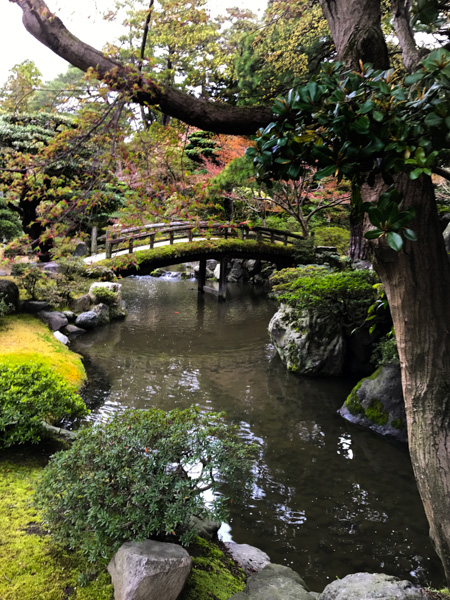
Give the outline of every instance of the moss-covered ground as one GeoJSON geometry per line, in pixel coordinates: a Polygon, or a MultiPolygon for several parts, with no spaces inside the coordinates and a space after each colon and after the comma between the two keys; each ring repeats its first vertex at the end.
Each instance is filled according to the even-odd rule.
{"type": "Polygon", "coordinates": [[[31,361],[42,364],[47,367],[51,367],[76,389],[80,388],[86,378],[84,367],[80,356],[72,352],[54,337],[49,328],[37,318],[31,315],[10,315],[2,318],[0,322],[0,363],[7,366],[11,366],[31,361]]]}
{"type": "Polygon", "coordinates": [[[58,448],[23,446],[17,449],[0,452],[0,599],[8,600],[112,600],[113,592],[109,576],[103,564],[96,574],[82,556],[53,545],[50,537],[42,527],[40,516],[32,504],[33,491],[39,474],[46,462],[50,453],[58,448]]]}
{"type": "MultiPolygon", "coordinates": [[[[113,600],[113,590],[106,568],[108,562],[91,564],[81,555],[55,545],[43,526],[39,512],[33,507],[33,493],[40,473],[47,462],[49,456],[61,447],[54,445],[22,446],[0,452],[0,600],[113,600]]],[[[226,600],[244,588],[245,577],[242,571],[214,545],[198,538],[198,543],[189,549],[193,559],[193,569],[180,600],[226,600]]]]}

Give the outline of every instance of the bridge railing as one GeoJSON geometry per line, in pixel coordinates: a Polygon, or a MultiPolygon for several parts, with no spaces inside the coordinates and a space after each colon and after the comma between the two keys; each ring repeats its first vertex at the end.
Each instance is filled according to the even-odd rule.
{"type": "Polygon", "coordinates": [[[163,223],[107,231],[106,235],[98,238],[100,243],[104,240],[106,258],[111,258],[113,253],[126,250],[131,253],[140,245],[148,245],[151,249],[158,243],[166,243],[173,244],[178,239],[187,239],[190,243],[195,238],[203,237],[214,238],[226,238],[254,239],[261,242],[280,243],[286,245],[293,244],[296,240],[303,239],[302,235],[276,229],[256,226],[252,227],[246,224],[212,223],[204,221],[199,223],[185,222],[177,222],[169,224],[163,223]]]}

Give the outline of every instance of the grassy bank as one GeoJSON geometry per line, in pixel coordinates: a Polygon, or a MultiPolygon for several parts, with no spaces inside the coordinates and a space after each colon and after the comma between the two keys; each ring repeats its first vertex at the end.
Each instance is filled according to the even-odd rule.
{"type": "Polygon", "coordinates": [[[75,389],[79,389],[87,377],[80,356],[72,352],[54,337],[51,331],[37,318],[31,315],[9,315],[0,320],[0,364],[7,366],[13,366],[31,361],[50,367],[65,379],[75,389]]]}
{"type": "MultiPolygon", "coordinates": [[[[60,546],[55,546],[42,525],[40,514],[33,506],[32,500],[35,486],[40,473],[47,462],[49,455],[60,448],[56,445],[22,446],[0,452],[0,599],[8,600],[113,600],[113,590],[107,570],[107,561],[92,565],[80,554],[68,552],[60,546]]],[[[181,600],[225,600],[244,588],[245,576],[216,546],[200,540],[198,544],[189,549],[193,556],[193,566],[192,573],[181,596],[181,600]]]]}
{"type": "Polygon", "coordinates": [[[47,461],[49,453],[56,451],[57,447],[44,446],[22,447],[0,452],[0,599],[6,600],[112,600],[113,592],[105,564],[95,575],[85,558],[73,552],[68,553],[63,548],[54,546],[50,537],[42,527],[40,516],[32,504],[33,490],[40,472],[47,461]]]}

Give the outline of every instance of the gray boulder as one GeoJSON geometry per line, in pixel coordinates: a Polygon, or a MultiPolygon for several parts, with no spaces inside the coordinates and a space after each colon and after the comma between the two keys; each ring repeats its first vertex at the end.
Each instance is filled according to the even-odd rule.
{"type": "Polygon", "coordinates": [[[110,322],[110,311],[109,307],[105,304],[101,303],[98,304],[92,307],[91,312],[93,312],[97,315],[98,319],[98,325],[102,325],[106,324],[110,322]]]}
{"type": "Polygon", "coordinates": [[[37,315],[52,331],[56,331],[64,327],[68,324],[68,320],[66,316],[62,312],[54,311],[45,311],[43,310],[37,313],[37,315]]]}
{"type": "Polygon", "coordinates": [[[73,312],[68,310],[64,310],[63,313],[66,317],[68,319],[69,323],[73,323],[76,319],[77,315],[73,312]]]}
{"type": "Polygon", "coordinates": [[[53,262],[44,263],[41,268],[43,272],[50,274],[55,274],[60,272],[60,265],[55,262],[51,261],[53,262]]]}
{"type": "Polygon", "coordinates": [[[316,600],[317,594],[310,592],[305,583],[299,575],[290,568],[281,565],[273,564],[269,564],[258,573],[249,577],[247,581],[247,585],[244,591],[233,596],[231,600],[316,600]]]}
{"type": "Polygon", "coordinates": [[[68,337],[59,331],[54,331],[54,333],[53,334],[56,339],[65,345],[69,345],[69,341],[68,337]]]}
{"type": "Polygon", "coordinates": [[[115,295],[112,300],[107,302],[109,304],[120,305],[122,300],[121,299],[121,289],[122,285],[118,283],[108,282],[94,282],[90,287],[89,291],[89,295],[91,302],[96,303],[102,302],[101,296],[96,296],[97,290],[100,295],[103,290],[110,292],[115,295]]]}
{"type": "Polygon", "coordinates": [[[378,368],[372,375],[361,380],[353,389],[343,405],[339,410],[339,414],[347,420],[357,425],[371,430],[381,435],[403,442],[407,442],[406,417],[405,413],[400,370],[399,365],[392,364],[378,368]]]}
{"type": "Polygon", "coordinates": [[[84,242],[79,242],[76,247],[72,254],[75,257],[83,257],[89,255],[89,250],[87,244],[84,242]]]}
{"type": "Polygon", "coordinates": [[[70,301],[70,310],[78,314],[79,313],[88,311],[91,303],[91,299],[88,293],[70,301]]]}
{"type": "Polygon", "coordinates": [[[271,340],[284,364],[291,371],[306,375],[327,375],[332,376],[341,374],[344,366],[346,346],[342,327],[334,322],[332,318],[318,318],[314,313],[305,311],[301,317],[292,308],[282,304],[269,323],[269,331],[271,340]]]}
{"type": "Polygon", "coordinates": [[[245,544],[238,544],[234,542],[225,542],[225,546],[228,552],[233,559],[243,570],[248,575],[252,575],[257,572],[261,571],[264,567],[270,563],[270,558],[265,552],[255,547],[245,544]]]}
{"type": "Polygon", "coordinates": [[[108,568],[114,588],[114,600],[176,600],[184,586],[191,569],[191,559],[187,551],[179,545],[146,540],[141,542],[128,542],[122,545],[109,563],[108,568]]]}
{"type": "Polygon", "coordinates": [[[75,325],[70,323],[66,326],[61,329],[62,333],[63,333],[68,336],[74,337],[78,335],[86,333],[86,330],[75,325]]]}
{"type": "Polygon", "coordinates": [[[11,306],[13,311],[17,310],[19,302],[19,291],[17,285],[13,281],[7,280],[0,280],[0,299],[4,300],[7,304],[11,306]]]}
{"type": "Polygon", "coordinates": [[[230,271],[227,276],[227,280],[230,282],[241,282],[245,280],[246,273],[244,267],[242,259],[237,259],[232,262],[232,266],[230,271]]]}
{"type": "Polygon", "coordinates": [[[87,311],[81,313],[77,318],[75,322],[75,326],[84,329],[90,329],[95,328],[98,324],[99,319],[97,314],[92,311],[87,311]]]}
{"type": "Polygon", "coordinates": [[[51,304],[46,301],[26,300],[21,303],[20,306],[21,311],[27,313],[36,314],[42,311],[51,311],[51,304]]]}
{"type": "Polygon", "coordinates": [[[425,600],[428,598],[423,591],[407,581],[399,579],[395,577],[383,574],[357,573],[346,576],[342,579],[334,581],[328,585],[319,597],[322,600],[425,600]]]}
{"type": "Polygon", "coordinates": [[[215,521],[210,519],[206,519],[200,518],[196,516],[191,516],[189,520],[191,526],[195,528],[197,532],[197,535],[208,541],[214,541],[217,537],[217,533],[221,526],[221,522],[215,521]]]}

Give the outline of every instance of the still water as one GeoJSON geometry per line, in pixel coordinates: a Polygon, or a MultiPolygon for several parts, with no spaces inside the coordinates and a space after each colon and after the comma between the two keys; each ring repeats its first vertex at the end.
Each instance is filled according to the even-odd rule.
{"type": "Polygon", "coordinates": [[[415,485],[407,449],[355,428],[335,414],[355,382],[342,379],[303,378],[287,372],[270,342],[266,327],[277,306],[258,289],[250,286],[229,285],[227,302],[219,303],[211,297],[198,298],[195,282],[145,277],[123,279],[123,294],[129,313],[128,317],[80,337],[72,347],[84,356],[91,383],[84,398],[95,406],[90,419],[101,420],[126,407],[144,408],[156,406],[167,410],[197,404],[204,410],[226,411],[228,421],[239,426],[242,437],[259,444],[259,455],[252,497],[246,504],[232,507],[229,536],[238,543],[249,543],[267,552],[272,561],[290,566],[301,574],[311,588],[319,591],[330,581],[356,571],[383,572],[434,586],[443,585],[443,574],[428,538],[428,528],[415,485]]]}

